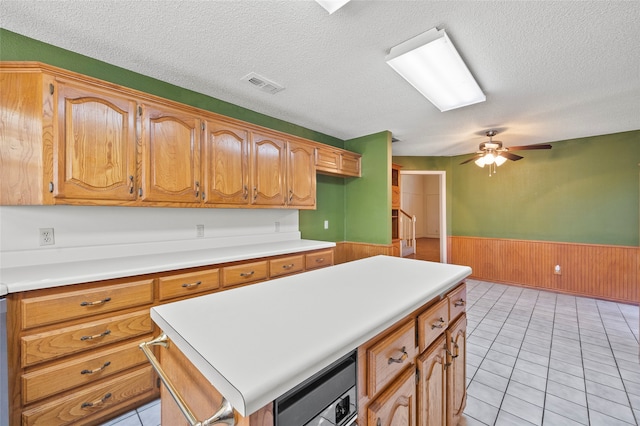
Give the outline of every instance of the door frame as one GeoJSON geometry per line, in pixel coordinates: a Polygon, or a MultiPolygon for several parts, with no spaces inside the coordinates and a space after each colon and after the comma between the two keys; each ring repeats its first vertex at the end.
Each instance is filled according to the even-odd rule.
{"type": "MultiPolygon", "coordinates": [[[[447,263],[447,242],[448,238],[447,231],[446,208],[446,171],[416,170],[404,170],[400,169],[400,175],[439,175],[439,187],[440,195],[439,199],[440,203],[439,215],[440,215],[439,221],[440,231],[440,263],[447,263]]],[[[401,195],[401,204],[402,202],[402,192],[401,195]]]]}

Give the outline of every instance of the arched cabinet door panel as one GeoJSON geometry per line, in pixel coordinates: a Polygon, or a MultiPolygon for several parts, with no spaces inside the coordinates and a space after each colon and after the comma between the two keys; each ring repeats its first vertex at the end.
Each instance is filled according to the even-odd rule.
{"type": "Polygon", "coordinates": [[[201,127],[201,120],[195,115],[166,106],[150,104],[141,106],[142,138],[142,181],[144,186],[139,198],[143,201],[191,203],[201,203],[200,147],[201,127]]]}
{"type": "Polygon", "coordinates": [[[113,93],[103,92],[98,88],[58,78],[55,85],[56,106],[54,110],[57,131],[54,144],[54,169],[53,194],[55,199],[74,199],[127,201],[136,199],[135,188],[136,157],[135,122],[136,101],[113,93]]]}
{"type": "Polygon", "coordinates": [[[285,190],[286,168],[286,141],[264,134],[254,132],[252,135],[252,156],[253,160],[252,171],[251,204],[270,206],[285,206],[286,202],[285,190]]]}
{"type": "Polygon", "coordinates": [[[368,407],[367,420],[367,426],[416,426],[416,389],[415,368],[408,368],[398,379],[394,381],[390,387],[377,397],[368,407]]]}
{"type": "Polygon", "coordinates": [[[208,120],[205,126],[205,137],[203,141],[203,157],[202,162],[204,186],[202,198],[206,204],[233,204],[237,205],[248,204],[250,199],[249,182],[249,136],[247,130],[229,123],[208,120]]]}
{"type": "Polygon", "coordinates": [[[316,206],[316,181],[315,158],[314,148],[308,145],[289,141],[287,152],[287,204],[290,206],[316,206]]]}

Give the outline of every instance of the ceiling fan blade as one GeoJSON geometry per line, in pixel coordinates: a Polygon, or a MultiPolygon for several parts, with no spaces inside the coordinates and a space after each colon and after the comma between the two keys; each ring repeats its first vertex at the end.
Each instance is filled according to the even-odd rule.
{"type": "Polygon", "coordinates": [[[459,164],[462,165],[476,160],[484,155],[484,153],[479,153],[477,154],[465,161],[459,164]]]}
{"type": "Polygon", "coordinates": [[[500,155],[510,160],[515,161],[522,159],[524,157],[515,154],[511,154],[511,153],[504,151],[506,152],[501,152],[500,155]]]}
{"type": "Polygon", "coordinates": [[[550,149],[553,147],[549,144],[540,144],[538,145],[521,146],[509,147],[508,149],[509,151],[526,150],[533,150],[546,149],[550,149]]]}

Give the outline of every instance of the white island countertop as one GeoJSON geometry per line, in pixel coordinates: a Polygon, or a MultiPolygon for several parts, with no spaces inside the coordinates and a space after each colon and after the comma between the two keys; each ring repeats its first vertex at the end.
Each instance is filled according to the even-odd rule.
{"type": "Polygon", "coordinates": [[[125,277],[231,262],[334,247],[336,243],[330,242],[298,239],[293,240],[221,247],[202,248],[195,250],[174,251],[75,261],[71,260],[60,262],[8,268],[0,268],[0,292],[12,293],[67,285],[125,277]]]}
{"type": "Polygon", "coordinates": [[[443,295],[472,273],[469,267],[384,256],[377,256],[258,284],[154,307],[150,310],[152,319],[195,366],[241,415],[248,416],[352,350],[364,343],[434,298],[443,295]]]}

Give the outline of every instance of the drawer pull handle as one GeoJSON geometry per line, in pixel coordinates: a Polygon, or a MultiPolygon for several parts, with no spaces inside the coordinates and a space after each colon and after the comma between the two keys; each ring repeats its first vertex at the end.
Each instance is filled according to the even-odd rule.
{"type": "Polygon", "coordinates": [[[289,197],[288,201],[291,202],[292,202],[293,196],[293,191],[291,188],[289,191],[289,197]]]}
{"type": "Polygon", "coordinates": [[[84,402],[81,406],[82,409],[92,407],[104,404],[112,395],[111,393],[107,393],[104,397],[100,399],[93,402],[84,402]]]}
{"type": "Polygon", "coordinates": [[[80,304],[80,306],[84,307],[87,306],[95,306],[102,305],[112,300],[110,299],[112,298],[108,297],[107,298],[97,301],[89,302],[85,301],[80,304]]]}
{"type": "Polygon", "coordinates": [[[224,424],[228,426],[235,426],[237,423],[233,407],[223,396],[219,409],[209,418],[200,422],[185,401],[182,395],[178,391],[173,384],[158,361],[150,347],[159,345],[169,349],[169,339],[164,333],[156,338],[148,342],[141,343],[139,346],[155,370],[167,390],[190,425],[209,425],[224,424]]]}
{"type": "Polygon", "coordinates": [[[439,320],[431,325],[432,330],[436,328],[440,328],[439,329],[445,328],[446,324],[446,323],[442,317],[440,317],[439,320]]]}
{"type": "Polygon", "coordinates": [[[111,331],[107,329],[107,330],[99,334],[94,335],[90,336],[82,336],[80,340],[82,341],[91,340],[98,338],[104,337],[110,334],[111,332],[111,331]]]}
{"type": "Polygon", "coordinates": [[[283,267],[281,268],[288,270],[294,267],[296,265],[292,263],[290,264],[281,266],[283,267]]]}
{"type": "Polygon", "coordinates": [[[129,194],[133,194],[134,192],[134,178],[131,174],[129,177],[129,194]]]}
{"type": "Polygon", "coordinates": [[[396,358],[390,357],[388,361],[388,364],[397,363],[403,363],[408,357],[408,353],[406,352],[406,348],[404,345],[401,350],[402,354],[399,358],[396,358]]]}
{"type": "Polygon", "coordinates": [[[201,281],[196,281],[198,282],[190,283],[184,283],[182,284],[182,288],[191,288],[199,286],[201,283],[201,281]]]}
{"type": "Polygon", "coordinates": [[[464,299],[460,298],[460,299],[454,302],[454,306],[457,307],[464,306],[465,304],[465,303],[464,299]]]}
{"type": "Polygon", "coordinates": [[[101,367],[91,370],[86,369],[82,370],[80,374],[84,375],[87,374],[93,374],[99,372],[103,370],[111,364],[111,362],[110,361],[106,361],[101,367]]]}
{"type": "Polygon", "coordinates": [[[245,200],[247,200],[248,196],[248,189],[247,185],[244,185],[244,189],[243,198],[245,200]]]}
{"type": "Polygon", "coordinates": [[[240,276],[243,277],[252,277],[250,276],[254,275],[255,271],[251,271],[247,273],[240,273],[240,276]]]}
{"type": "Polygon", "coordinates": [[[326,260],[323,258],[319,258],[315,260],[317,264],[318,263],[322,263],[326,260]]]}

